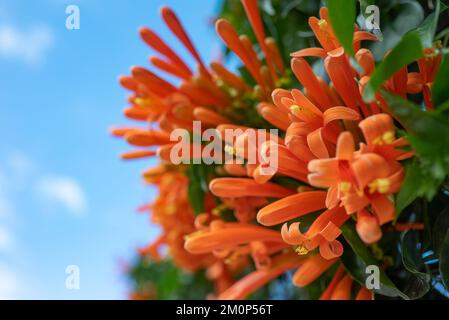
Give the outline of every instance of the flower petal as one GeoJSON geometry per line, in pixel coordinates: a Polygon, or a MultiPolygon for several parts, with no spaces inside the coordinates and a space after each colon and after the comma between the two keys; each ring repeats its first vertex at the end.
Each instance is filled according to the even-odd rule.
{"type": "Polygon", "coordinates": [[[283,198],[264,207],[258,212],[257,217],[258,222],[266,226],[270,226],[282,223],[287,221],[324,208],[325,204],[326,192],[322,191],[310,191],[308,192],[303,192],[283,198]]]}

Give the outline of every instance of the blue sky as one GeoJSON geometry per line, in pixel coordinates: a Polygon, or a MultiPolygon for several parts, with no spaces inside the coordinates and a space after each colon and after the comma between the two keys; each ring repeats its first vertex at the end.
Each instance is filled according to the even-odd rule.
{"type": "MultiPolygon", "coordinates": [[[[136,247],[146,244],[156,233],[157,229],[149,225],[148,216],[136,214],[134,209],[154,196],[154,191],[143,185],[139,175],[143,169],[152,165],[150,160],[123,163],[116,155],[130,149],[126,144],[109,136],[107,130],[111,125],[128,123],[122,118],[121,111],[126,105],[126,93],[117,83],[117,77],[128,72],[130,65],[148,66],[147,58],[151,52],[138,38],[137,30],[140,25],[149,25],[178,49],[181,49],[160,20],[158,10],[161,5],[167,4],[175,8],[204,58],[208,59],[217,54],[219,43],[212,28],[206,24],[218,5],[218,1],[191,0],[146,0],[120,1],[96,0],[0,0],[0,159],[0,298],[43,299],[115,299],[126,298],[126,283],[121,273],[119,260],[131,260],[136,247]],[[80,7],[81,29],[69,31],[65,27],[65,9],[71,3],[80,7]],[[80,290],[67,290],[65,267],[76,264],[80,269],[80,290]]],[[[178,50],[185,57],[185,50],[178,50]]]]}

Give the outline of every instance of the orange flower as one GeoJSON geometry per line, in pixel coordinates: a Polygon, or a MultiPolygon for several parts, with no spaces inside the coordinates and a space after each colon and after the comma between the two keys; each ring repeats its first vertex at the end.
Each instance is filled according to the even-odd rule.
{"type": "MultiPolygon", "coordinates": [[[[157,185],[159,192],[157,200],[141,209],[151,211],[152,221],[161,226],[162,235],[141,252],[160,259],[160,246],[167,246],[177,265],[187,270],[206,269],[208,278],[215,283],[215,297],[222,299],[242,299],[281,274],[296,268],[292,283],[300,287],[307,286],[325,273],[330,273],[343,252],[340,227],[353,215],[360,238],[367,244],[376,243],[382,236],[382,226],[394,218],[393,195],[398,192],[405,176],[401,161],[413,156],[405,139],[396,137],[396,129],[392,117],[386,113],[388,107],[380,94],[370,103],[363,102],[362,93],[376,65],[371,50],[361,48],[362,40],[377,40],[374,35],[354,28],[354,43],[355,59],[362,69],[354,69],[347,54],[335,36],[326,8],[320,8],[320,18],[311,17],[308,22],[321,47],[303,49],[292,54],[291,68],[303,89],[286,90],[279,88],[288,75],[275,42],[266,36],[256,0],[241,0],[257,40],[260,55],[247,36],[239,35],[228,21],[219,18],[216,23],[216,31],[227,46],[241,61],[256,83],[254,88],[219,62],[213,62],[209,67],[204,63],[180,21],[171,9],[164,7],[161,11],[164,22],[198,64],[198,69],[190,68],[171,47],[148,28],[140,28],[141,38],[159,54],[150,58],[151,65],[179,79],[179,85],[175,85],[143,67],[132,67],[130,76],[120,78],[121,85],[132,92],[129,98],[130,105],[123,113],[129,118],[146,124],[140,127],[119,127],[111,133],[142,149],[125,153],[123,159],[135,159],[158,155],[164,164],[144,172],[144,181],[157,185]],[[216,168],[204,200],[205,211],[195,217],[188,198],[189,179],[186,175],[184,166],[171,166],[169,156],[175,145],[169,138],[173,129],[182,128],[193,131],[192,120],[200,120],[206,128],[216,128],[226,145],[224,151],[243,160],[238,164],[230,162],[216,168]],[[257,114],[281,131],[279,136],[267,132],[263,143],[251,143],[249,137],[254,123],[246,118],[257,114]],[[315,75],[305,58],[310,56],[320,58],[330,79],[329,83],[315,75]],[[243,135],[228,137],[223,133],[228,129],[241,130],[243,135]],[[248,267],[254,270],[236,282],[239,273],[248,267]],[[255,163],[248,161],[251,154],[264,154],[255,163]],[[226,220],[223,212],[231,210],[233,222],[226,220]],[[315,221],[305,224],[305,215],[313,217],[315,221]],[[275,155],[278,163],[272,164],[268,158],[275,155]],[[283,178],[291,184],[279,183],[283,178]]],[[[430,88],[441,60],[439,52],[426,49],[426,58],[418,60],[419,73],[409,73],[405,66],[384,84],[384,88],[406,98],[409,93],[423,93],[427,108],[431,107],[430,88]]],[[[353,289],[359,288],[340,265],[320,299],[351,300],[353,289]]],[[[355,299],[372,299],[373,293],[364,287],[356,293],[355,299]]],[[[261,128],[268,124],[263,120],[261,128]]]]}
{"type": "Polygon", "coordinates": [[[360,151],[356,151],[352,135],[348,132],[342,133],[338,139],[336,157],[328,159],[318,159],[310,161],[308,166],[310,171],[308,178],[311,185],[318,187],[324,187],[329,188],[326,201],[327,207],[332,208],[341,203],[349,215],[358,212],[357,232],[365,242],[372,243],[380,239],[381,233],[379,226],[391,221],[394,215],[394,204],[389,200],[389,195],[398,191],[404,176],[404,171],[396,160],[404,157],[404,152],[394,149],[398,145],[403,145],[405,141],[396,139],[392,119],[386,114],[372,115],[359,123],[367,144],[362,144],[360,151]],[[373,216],[363,209],[370,205],[373,216]]]}
{"type": "Polygon", "coordinates": [[[218,299],[223,300],[239,300],[244,299],[252,293],[280,275],[303,264],[306,259],[300,259],[293,253],[288,253],[284,254],[281,254],[275,257],[270,268],[265,270],[256,270],[245,276],[236,282],[225,291],[218,296],[218,299]]]}

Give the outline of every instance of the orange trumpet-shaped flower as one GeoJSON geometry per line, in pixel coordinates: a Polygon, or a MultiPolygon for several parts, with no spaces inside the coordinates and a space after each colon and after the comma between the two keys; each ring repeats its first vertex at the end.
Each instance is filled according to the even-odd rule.
{"type": "Polygon", "coordinates": [[[341,279],[339,283],[336,286],[330,298],[330,300],[350,300],[351,296],[351,286],[353,281],[350,275],[347,275],[341,279]]]}
{"type": "Polygon", "coordinates": [[[238,178],[218,178],[211,181],[209,188],[214,195],[225,198],[246,197],[267,197],[280,198],[288,196],[294,193],[294,191],[276,184],[272,183],[259,184],[252,179],[238,178]]]}
{"type": "Polygon", "coordinates": [[[369,117],[361,122],[360,126],[367,142],[367,146],[362,145],[360,151],[355,151],[355,145],[352,135],[348,132],[342,133],[338,139],[336,157],[329,159],[318,159],[310,161],[308,166],[310,171],[308,178],[311,185],[318,187],[329,187],[326,201],[326,205],[331,208],[341,203],[349,214],[362,211],[370,204],[374,215],[374,216],[361,212],[357,230],[364,241],[371,243],[379,240],[381,234],[379,226],[393,220],[394,206],[389,198],[389,194],[397,192],[404,177],[403,170],[395,158],[403,156],[402,152],[394,153],[397,142],[394,137],[394,130],[391,118],[385,114],[380,114],[369,117]],[[386,146],[390,152],[385,152],[386,146]]]}
{"type": "Polygon", "coordinates": [[[285,197],[264,207],[258,212],[257,217],[258,222],[264,225],[270,226],[278,224],[324,208],[325,206],[324,202],[326,195],[326,193],[322,191],[311,191],[307,192],[303,192],[285,197]]]}
{"type": "Polygon", "coordinates": [[[335,273],[331,281],[325,290],[324,290],[319,299],[322,300],[330,300],[334,290],[341,280],[345,273],[345,270],[343,266],[340,266],[335,273]]]}
{"type": "Polygon", "coordinates": [[[300,266],[304,263],[306,259],[300,259],[295,253],[289,253],[285,254],[281,254],[273,258],[272,266],[268,269],[264,270],[256,270],[245,276],[239,280],[225,291],[218,296],[218,300],[237,300],[244,299],[252,293],[280,275],[290,270],[300,266]]]}
{"type": "Polygon", "coordinates": [[[337,259],[327,260],[319,255],[315,255],[307,258],[306,260],[293,275],[293,284],[299,287],[304,287],[308,285],[314,281],[319,277],[334,264],[337,262],[337,259]]]}
{"type": "Polygon", "coordinates": [[[282,239],[278,232],[252,224],[234,223],[222,223],[219,228],[212,228],[208,231],[202,230],[190,235],[186,238],[185,245],[186,250],[192,253],[205,253],[217,250],[230,249],[242,244],[246,244],[255,241],[282,243],[282,239]]]}
{"type": "Polygon", "coordinates": [[[336,239],[340,236],[341,232],[339,228],[349,217],[343,208],[335,208],[324,212],[315,220],[304,234],[299,230],[300,223],[298,222],[293,223],[289,228],[286,223],[284,224],[281,231],[282,237],[286,243],[300,246],[300,251],[307,252],[316,248],[319,247],[320,255],[324,258],[328,260],[341,256],[343,252],[343,245],[336,239]]]}

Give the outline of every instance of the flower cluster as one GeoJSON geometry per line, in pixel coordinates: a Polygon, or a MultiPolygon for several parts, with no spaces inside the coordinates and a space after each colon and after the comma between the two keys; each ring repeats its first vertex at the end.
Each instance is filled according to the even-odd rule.
{"type": "MultiPolygon", "coordinates": [[[[205,269],[216,290],[210,297],[222,299],[242,299],[286,272],[294,270],[292,281],[295,286],[306,287],[327,272],[331,277],[320,299],[372,299],[373,292],[354,280],[339,259],[345,251],[341,227],[349,221],[354,221],[357,234],[367,246],[382,240],[383,232],[422,227],[418,225],[390,225],[395,217],[394,195],[400,190],[405,174],[403,162],[415,154],[399,131],[401,125],[391,112],[381,93],[371,102],[364,102],[363,93],[375,68],[375,60],[371,50],[362,47],[363,41],[377,41],[376,36],[355,26],[353,46],[355,54],[352,59],[337,39],[326,8],[321,8],[319,18],[311,17],[308,23],[321,47],[307,48],[291,53],[291,71],[287,68],[274,40],[266,36],[256,0],[241,0],[257,41],[257,47],[244,35],[239,35],[230,23],[222,18],[216,21],[216,31],[226,45],[240,60],[252,78],[252,83],[229,70],[220,62],[204,63],[180,21],[171,9],[164,7],[161,11],[163,21],[196,61],[199,67],[194,72],[172,48],[153,31],[147,28],[140,29],[141,39],[159,54],[150,58],[152,66],[179,79],[178,84],[173,84],[142,67],[132,67],[130,76],[120,77],[120,83],[132,93],[124,116],[143,123],[142,127],[120,127],[112,130],[114,135],[141,149],[123,154],[124,159],[159,156],[161,164],[143,173],[145,181],[158,187],[159,195],[155,201],[140,209],[152,213],[152,222],[161,226],[162,234],[155,242],[141,250],[141,254],[150,255],[156,260],[161,258],[161,246],[167,246],[169,255],[178,267],[191,271],[205,269]],[[179,128],[195,133],[191,124],[195,120],[201,121],[205,128],[214,128],[219,132],[229,129],[241,129],[244,134],[234,138],[244,145],[243,159],[251,148],[265,154],[276,151],[277,164],[267,175],[265,170],[272,164],[262,157],[255,164],[230,162],[212,168],[205,177],[189,174],[194,165],[174,165],[170,163],[170,155],[176,143],[169,138],[172,131],[179,128]],[[281,134],[258,145],[245,144],[247,129],[277,128],[281,134]],[[309,63],[321,60],[327,75],[323,78],[317,76],[309,63]],[[200,202],[201,212],[194,212],[191,194],[200,202]],[[192,193],[192,185],[198,185],[202,192],[192,193]],[[297,80],[301,86],[290,85],[297,80]]],[[[423,94],[426,108],[433,109],[430,90],[441,60],[434,48],[427,48],[425,57],[417,61],[418,71],[408,72],[407,65],[382,85],[384,90],[406,98],[408,94],[423,94]]],[[[227,153],[237,152],[225,147],[227,153]]]]}

